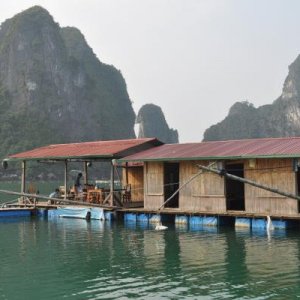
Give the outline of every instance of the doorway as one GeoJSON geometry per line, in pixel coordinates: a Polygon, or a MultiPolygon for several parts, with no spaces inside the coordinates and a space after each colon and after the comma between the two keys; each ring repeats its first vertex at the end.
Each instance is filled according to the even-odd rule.
{"type": "MultiPolygon", "coordinates": [[[[179,163],[165,163],[164,166],[164,201],[165,201],[174,194],[174,193],[179,187],[179,163]]],[[[177,193],[169,202],[165,204],[165,207],[176,208],[180,207],[179,206],[179,193],[177,193]]]]}
{"type": "MultiPolygon", "coordinates": [[[[227,178],[225,178],[226,198],[226,204],[227,210],[237,210],[241,211],[245,210],[245,200],[244,183],[234,180],[227,178]]],[[[226,169],[227,173],[243,178],[244,178],[244,165],[242,164],[231,164],[226,166],[226,169]]]]}

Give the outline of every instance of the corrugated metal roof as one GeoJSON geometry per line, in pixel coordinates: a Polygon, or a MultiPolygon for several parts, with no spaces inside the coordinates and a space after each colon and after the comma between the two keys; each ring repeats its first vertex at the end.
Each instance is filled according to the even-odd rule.
{"type": "Polygon", "coordinates": [[[121,159],[121,161],[154,161],[175,160],[214,159],[228,159],[270,157],[300,157],[300,137],[288,137],[286,138],[273,138],[251,139],[238,140],[216,141],[196,143],[176,144],[165,144],[121,159]]]}
{"type": "Polygon", "coordinates": [[[136,139],[118,140],[100,141],[88,142],[64,144],[55,144],[42,147],[9,156],[9,160],[28,160],[47,159],[90,158],[119,158],[125,155],[128,155],[138,151],[144,150],[150,147],[163,144],[155,138],[146,138],[144,139],[136,139]]]}

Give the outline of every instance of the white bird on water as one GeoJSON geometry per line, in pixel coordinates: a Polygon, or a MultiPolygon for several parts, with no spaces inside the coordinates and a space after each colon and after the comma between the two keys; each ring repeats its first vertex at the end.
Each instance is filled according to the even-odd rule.
{"type": "Polygon", "coordinates": [[[267,231],[275,230],[274,229],[274,227],[271,220],[270,216],[267,216],[267,231]]]}
{"type": "Polygon", "coordinates": [[[161,222],[160,222],[156,225],[155,230],[166,230],[168,227],[167,226],[163,226],[161,222]]]}

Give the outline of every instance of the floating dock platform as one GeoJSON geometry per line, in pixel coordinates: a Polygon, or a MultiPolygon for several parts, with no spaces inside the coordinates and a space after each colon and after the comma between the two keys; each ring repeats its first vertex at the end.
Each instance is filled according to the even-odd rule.
{"type": "MultiPolygon", "coordinates": [[[[206,212],[184,211],[177,209],[167,208],[159,211],[155,210],[149,210],[141,208],[131,209],[127,208],[123,208],[116,211],[118,212],[119,218],[123,218],[125,223],[146,223],[153,224],[162,222],[165,223],[173,223],[177,226],[188,226],[191,228],[229,226],[238,229],[246,229],[254,231],[257,230],[267,230],[267,214],[251,214],[240,211],[230,211],[219,214],[212,212],[206,212]]],[[[287,216],[277,215],[271,215],[272,225],[275,230],[279,229],[283,230],[291,228],[300,228],[300,215],[291,215],[287,216]]]]}
{"type": "Polygon", "coordinates": [[[16,202],[7,204],[0,208],[0,218],[13,217],[28,217],[32,216],[55,217],[64,217],[75,218],[90,219],[111,221],[115,219],[114,208],[101,208],[85,206],[75,205],[72,206],[68,205],[54,204],[50,204],[44,201],[40,201],[35,204],[24,204],[16,202]]]}
{"type": "Polygon", "coordinates": [[[0,208],[0,220],[1,218],[12,217],[30,217],[33,213],[35,210],[32,208],[0,208]]]}
{"type": "MultiPolygon", "coordinates": [[[[155,225],[159,223],[172,223],[176,226],[183,226],[195,230],[200,229],[204,227],[209,228],[215,228],[223,226],[227,226],[234,227],[238,230],[267,230],[267,215],[263,214],[251,214],[240,211],[230,211],[220,214],[205,212],[197,212],[182,211],[178,209],[162,209],[158,214],[157,210],[148,210],[140,208],[101,209],[85,207],[73,207],[73,210],[67,209],[68,206],[56,205],[49,205],[45,203],[40,203],[33,207],[19,206],[16,203],[7,207],[0,208],[0,218],[15,217],[20,217],[41,216],[50,218],[55,217],[79,217],[84,219],[92,219],[110,221],[118,219],[123,220],[125,224],[150,224],[155,225]],[[87,218],[87,213],[92,214],[87,218]],[[78,214],[81,216],[74,216],[78,214]]],[[[300,215],[295,215],[289,216],[271,215],[273,228],[276,230],[285,230],[291,228],[300,228],[300,215]]]]}

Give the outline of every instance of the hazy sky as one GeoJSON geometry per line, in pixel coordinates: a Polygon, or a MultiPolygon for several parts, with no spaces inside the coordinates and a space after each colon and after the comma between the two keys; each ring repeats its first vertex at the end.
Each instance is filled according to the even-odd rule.
{"type": "Polygon", "coordinates": [[[280,95],[283,83],[288,71],[288,65],[292,63],[300,52],[300,1],[280,0],[162,0],[55,0],[39,1],[11,0],[2,2],[0,13],[0,22],[33,5],[40,5],[47,9],[57,22],[62,26],[76,26],[85,36],[87,41],[101,61],[113,65],[121,71],[126,80],[129,94],[136,112],[144,103],[153,103],[162,107],[169,126],[179,130],[180,142],[201,141],[205,129],[223,119],[234,102],[247,100],[258,106],[272,102],[280,95]]]}

